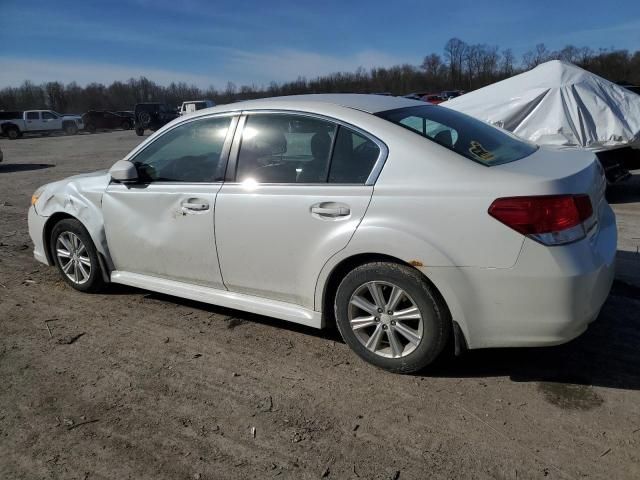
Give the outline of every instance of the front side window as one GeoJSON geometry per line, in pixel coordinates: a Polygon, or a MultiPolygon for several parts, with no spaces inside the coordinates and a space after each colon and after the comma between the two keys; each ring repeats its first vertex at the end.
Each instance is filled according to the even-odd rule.
{"type": "Polygon", "coordinates": [[[39,112],[27,112],[27,120],[38,120],[40,119],[40,115],[39,112]]]}
{"type": "Polygon", "coordinates": [[[165,133],[132,159],[138,170],[141,181],[146,182],[164,181],[181,182],[213,182],[222,181],[224,174],[224,165],[221,161],[221,155],[232,117],[223,117],[197,120],[180,125],[165,133]]]}
{"type": "Polygon", "coordinates": [[[489,166],[507,163],[521,159],[531,154],[537,150],[536,146],[523,141],[512,135],[459,112],[438,106],[416,106],[380,112],[378,116],[411,130],[459,154],[476,162],[489,166]]]}
{"type": "Polygon", "coordinates": [[[325,183],[327,176],[331,149],[338,125],[322,120],[298,115],[276,114],[249,115],[243,130],[236,174],[237,181],[253,180],[259,183],[325,183]]]}
{"type": "Polygon", "coordinates": [[[57,117],[50,112],[42,112],[42,119],[45,120],[54,119],[57,117]]]}

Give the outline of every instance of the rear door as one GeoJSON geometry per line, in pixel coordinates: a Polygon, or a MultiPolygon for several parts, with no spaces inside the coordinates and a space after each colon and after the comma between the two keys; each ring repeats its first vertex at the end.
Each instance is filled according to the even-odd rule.
{"type": "Polygon", "coordinates": [[[104,194],[102,204],[108,247],[116,270],[146,275],[223,289],[216,249],[214,233],[214,213],[216,196],[222,184],[228,153],[237,119],[227,115],[201,118],[185,122],[165,132],[131,159],[138,169],[140,182],[134,185],[111,183],[104,194]]]}
{"type": "Polygon", "coordinates": [[[25,114],[25,126],[27,131],[38,131],[43,129],[42,126],[41,113],[38,111],[26,111],[25,114]]]}
{"type": "Polygon", "coordinates": [[[242,118],[234,141],[225,183],[218,194],[215,219],[216,239],[223,280],[228,290],[289,302],[313,309],[316,278],[322,267],[330,257],[345,247],[365,214],[372,195],[375,176],[386,156],[386,146],[371,136],[333,121],[304,114],[255,112],[242,118]]]}

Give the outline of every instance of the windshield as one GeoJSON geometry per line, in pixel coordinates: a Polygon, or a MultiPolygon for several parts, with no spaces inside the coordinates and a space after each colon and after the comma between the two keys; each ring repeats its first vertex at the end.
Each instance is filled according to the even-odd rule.
{"type": "Polygon", "coordinates": [[[489,166],[507,163],[521,159],[531,154],[537,150],[537,146],[527,143],[508,133],[459,112],[439,106],[425,105],[391,110],[377,113],[378,116],[413,131],[418,134],[476,162],[489,166]]]}

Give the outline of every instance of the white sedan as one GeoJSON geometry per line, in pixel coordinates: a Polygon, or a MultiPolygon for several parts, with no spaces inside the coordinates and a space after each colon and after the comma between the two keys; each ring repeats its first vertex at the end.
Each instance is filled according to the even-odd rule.
{"type": "Polygon", "coordinates": [[[560,152],[541,148],[458,112],[417,101],[386,96],[341,94],[295,96],[249,101],[202,110],[174,121],[155,133],[107,171],[77,176],[40,187],[33,195],[28,219],[36,260],[57,267],[66,281],[79,291],[94,291],[112,282],[265,315],[319,328],[335,323],[346,342],[362,359],[394,372],[415,372],[430,363],[445,349],[555,345],[579,336],[598,315],[612,285],[616,247],[615,216],[604,198],[605,177],[594,155],[584,152],[560,152]]]}

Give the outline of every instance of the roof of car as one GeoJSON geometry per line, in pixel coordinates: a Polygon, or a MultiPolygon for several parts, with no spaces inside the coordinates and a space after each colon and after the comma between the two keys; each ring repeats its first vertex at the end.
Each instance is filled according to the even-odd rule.
{"type": "Polygon", "coordinates": [[[307,103],[324,103],[338,105],[374,114],[383,111],[406,107],[425,105],[422,101],[408,99],[403,97],[398,97],[385,95],[367,94],[306,94],[304,95],[296,95],[266,98],[254,100],[243,101],[232,104],[234,109],[255,108],[267,108],[271,107],[276,108],[278,103],[283,103],[290,104],[299,102],[301,106],[307,103]]]}

